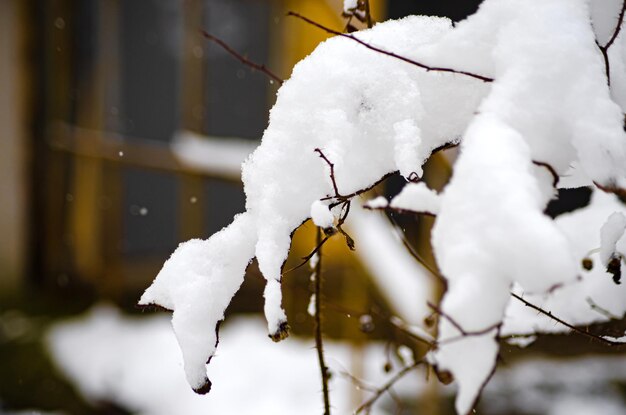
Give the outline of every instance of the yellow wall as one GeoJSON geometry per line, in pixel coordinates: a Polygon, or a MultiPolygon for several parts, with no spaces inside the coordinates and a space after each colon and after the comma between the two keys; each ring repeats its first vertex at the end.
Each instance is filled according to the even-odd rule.
{"type": "MultiPolygon", "coordinates": [[[[279,42],[280,64],[280,73],[288,75],[295,64],[313,51],[318,44],[331,36],[322,30],[293,17],[282,17],[281,30],[275,42],[279,42]]],[[[325,26],[340,31],[345,27],[346,19],[341,16],[343,5],[343,0],[283,0],[281,14],[285,16],[288,11],[293,11],[325,26]]],[[[386,0],[370,0],[370,5],[374,21],[381,21],[385,19],[386,0]]]]}

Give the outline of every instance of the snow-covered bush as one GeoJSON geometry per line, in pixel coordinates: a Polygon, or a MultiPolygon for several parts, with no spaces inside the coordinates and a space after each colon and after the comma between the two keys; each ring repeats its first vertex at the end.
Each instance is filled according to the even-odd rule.
{"type": "MultiPolygon", "coordinates": [[[[569,330],[531,307],[536,305],[574,326],[624,316],[626,293],[618,283],[626,251],[625,227],[626,145],[623,116],[626,111],[626,43],[622,26],[625,2],[614,0],[486,0],[474,15],[454,26],[447,19],[418,16],[379,24],[371,29],[329,39],[295,67],[291,77],[280,89],[260,146],[242,165],[247,210],[208,240],[192,240],[180,245],[139,301],[143,305],[158,305],[173,311],[173,326],[183,353],[188,383],[199,393],[210,389],[205,366],[217,349],[217,326],[255,256],[266,280],[265,310],[270,336],[277,341],[287,336],[287,318],[281,306],[282,267],[288,255],[292,232],[310,217],[323,229],[349,222],[350,203],[361,203],[355,198],[396,170],[408,180],[405,189],[388,207],[437,215],[431,238],[439,270],[447,282],[447,291],[440,305],[437,338],[426,360],[440,372],[450,372],[458,385],[456,411],[468,414],[494,369],[501,338],[517,335],[535,335],[548,331],[569,330]],[[423,164],[437,151],[455,144],[460,149],[451,181],[439,195],[420,182],[423,164]],[[543,213],[558,188],[594,187],[590,206],[552,219],[543,213]]],[[[385,208],[386,202],[378,200],[372,206],[385,208]]],[[[413,300],[425,303],[428,295],[413,300]]]]}

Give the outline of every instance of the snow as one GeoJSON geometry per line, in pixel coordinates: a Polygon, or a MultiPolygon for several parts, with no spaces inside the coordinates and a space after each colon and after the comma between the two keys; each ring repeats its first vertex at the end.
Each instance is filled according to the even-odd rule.
{"type": "Polygon", "coordinates": [[[256,142],[235,137],[213,137],[205,136],[189,131],[183,130],[175,133],[170,145],[173,152],[176,157],[181,163],[198,170],[215,175],[240,178],[241,164],[256,147],[256,142]]]}
{"type": "Polygon", "coordinates": [[[312,203],[311,207],[310,216],[316,226],[326,229],[327,228],[333,228],[334,217],[329,208],[328,205],[319,200],[312,203]]]}
{"type": "Polygon", "coordinates": [[[392,208],[408,211],[422,213],[427,213],[436,215],[439,211],[440,201],[437,193],[431,189],[430,190],[424,182],[420,182],[418,183],[409,183],[404,186],[400,193],[393,198],[390,204],[392,208]]]}
{"type": "Polygon", "coordinates": [[[618,241],[622,238],[626,229],[626,216],[621,212],[614,212],[609,216],[607,220],[600,229],[600,262],[606,267],[609,263],[611,259],[615,257],[621,260],[621,254],[617,254],[616,245],[618,241]]]}
{"type": "Polygon", "coordinates": [[[618,384],[626,371],[626,363],[622,357],[595,356],[575,359],[560,359],[534,358],[503,367],[497,371],[485,390],[481,405],[488,402],[492,413],[531,413],[553,415],[583,415],[595,413],[602,414],[624,414],[626,409],[618,384]]]}
{"type": "MultiPolygon", "coordinates": [[[[517,280],[530,291],[545,291],[561,281],[573,280],[576,274],[568,243],[550,219],[542,214],[541,194],[532,174],[529,150],[521,135],[491,114],[481,113],[474,120],[464,137],[459,158],[451,181],[442,194],[440,211],[432,234],[437,262],[450,285],[440,308],[466,331],[480,331],[499,323],[507,306],[511,284],[517,280]]],[[[440,347],[435,356],[439,366],[452,372],[460,386],[456,404],[457,412],[463,414],[470,410],[480,390],[491,374],[497,354],[496,329],[482,335],[466,337],[440,347]]],[[[458,329],[447,318],[440,318],[439,339],[443,341],[459,335],[458,329]]]]}
{"type": "MultiPolygon", "coordinates": [[[[481,83],[457,77],[432,75],[390,58],[375,54],[346,39],[332,38],[320,45],[308,58],[296,65],[290,78],[281,87],[261,144],[242,166],[247,211],[226,228],[206,241],[193,243],[193,250],[183,245],[175,252],[141,300],[141,304],[153,303],[174,310],[173,322],[186,362],[185,366],[190,384],[197,390],[205,384],[203,363],[215,352],[214,335],[208,328],[223,317],[223,310],[241,282],[245,268],[252,257],[256,256],[261,272],[267,280],[265,311],[270,335],[275,338],[283,338],[285,325],[279,286],[282,265],[288,253],[291,232],[310,216],[311,203],[334,194],[329,165],[314,151],[319,148],[333,165],[335,182],[341,194],[348,194],[369,186],[386,174],[400,169],[404,175],[422,174],[421,165],[435,148],[460,135],[485,89],[481,83]],[[406,155],[406,134],[419,124],[420,135],[412,155],[406,155]],[[420,160],[417,164],[409,166],[406,160],[420,160]]],[[[412,17],[380,25],[359,34],[363,39],[410,56],[419,46],[435,41],[452,28],[449,19],[412,17]]]]}
{"type": "MultiPolygon", "coordinates": [[[[626,175],[626,136],[622,128],[623,118],[620,108],[610,97],[603,66],[589,21],[587,5],[584,1],[558,0],[544,2],[539,6],[522,1],[502,1],[486,0],[481,6],[477,14],[462,22],[438,44],[431,46],[431,57],[445,58],[444,64],[478,71],[494,76],[496,81],[464,134],[452,180],[442,193],[440,210],[432,236],[437,261],[443,274],[449,280],[449,289],[442,303],[443,311],[466,330],[483,330],[501,321],[508,303],[510,287],[516,282],[528,293],[544,293],[575,280],[577,271],[569,242],[553,222],[542,213],[552,191],[545,184],[549,176],[538,176],[532,162],[546,163],[559,175],[565,173],[575,161],[593,181],[609,187],[615,184],[623,185],[626,175]],[[461,52],[461,45],[469,47],[461,52]]],[[[456,407],[458,413],[469,413],[477,395],[491,374],[497,352],[495,330],[484,335],[467,337],[441,347],[435,356],[439,366],[452,372],[459,386],[456,407]],[[476,356],[470,343],[483,350],[476,356]]],[[[441,318],[439,327],[440,341],[459,334],[448,318],[441,318]]]]}
{"type": "MultiPolygon", "coordinates": [[[[618,212],[626,214],[626,206],[617,200],[615,196],[606,194],[600,191],[594,191],[590,204],[586,207],[560,216],[554,221],[568,239],[572,253],[576,259],[579,279],[549,293],[539,293],[533,294],[525,293],[521,287],[515,287],[514,291],[519,295],[523,295],[526,300],[551,312],[558,317],[572,324],[579,326],[608,321],[609,317],[605,313],[621,318],[626,312],[626,289],[623,285],[616,285],[601,263],[597,254],[589,254],[599,247],[601,242],[600,229],[608,216],[618,212]],[[588,271],[581,266],[582,259],[590,256],[595,266],[588,271]],[[601,307],[606,313],[594,309],[591,304],[601,307]]],[[[525,306],[517,300],[512,300],[507,307],[502,334],[505,335],[562,332],[569,332],[568,328],[541,314],[525,306]]],[[[617,249],[623,253],[626,249],[626,238],[622,238],[617,245],[617,249]]]]}
{"type": "MultiPolygon", "coordinates": [[[[438,348],[431,356],[440,369],[451,371],[458,387],[456,411],[467,414],[494,370],[499,335],[564,330],[511,298],[511,291],[576,323],[607,320],[598,307],[620,317],[626,310],[624,294],[599,265],[586,272],[580,262],[599,247],[601,263],[617,252],[623,253],[625,219],[621,213],[608,216],[625,208],[613,196],[596,193],[590,206],[554,220],[542,213],[555,194],[555,187],[597,186],[606,189],[626,189],[626,134],[623,128],[626,99],[626,44],[621,33],[609,51],[611,83],[607,82],[604,59],[595,41],[610,38],[619,8],[618,1],[548,0],[536,4],[521,0],[485,0],[476,14],[453,27],[448,19],[417,16],[384,23],[354,34],[361,40],[434,67],[468,71],[494,79],[492,83],[459,74],[428,71],[368,49],[345,37],[330,38],[298,65],[280,89],[260,146],[241,165],[247,208],[232,224],[207,240],[183,243],[166,263],[139,303],[160,305],[174,311],[173,324],[183,354],[188,381],[194,389],[204,392],[209,385],[203,364],[214,355],[216,335],[211,328],[223,319],[224,310],[240,285],[248,262],[255,257],[266,280],[264,311],[270,336],[277,341],[288,335],[280,284],[294,229],[311,217],[317,226],[331,227],[334,219],[329,205],[340,209],[349,196],[369,188],[387,174],[397,171],[409,181],[422,178],[422,166],[434,150],[455,142],[460,150],[451,181],[438,195],[421,183],[410,183],[389,203],[393,208],[437,214],[432,236],[435,258],[448,287],[440,306],[438,348]]],[[[428,311],[431,276],[409,255],[382,217],[353,205],[346,223],[379,287],[405,323],[419,328],[428,311]]]]}
{"type": "Polygon", "coordinates": [[[600,45],[606,45],[613,33],[618,22],[618,18],[622,4],[622,0],[592,0],[590,3],[590,13],[592,20],[593,27],[597,40],[600,45]]]}
{"type": "MultiPolygon", "coordinates": [[[[231,226],[222,230],[208,240],[195,239],[181,244],[164,265],[153,283],[144,293],[139,301],[140,305],[157,305],[173,311],[172,324],[180,345],[185,362],[185,370],[189,384],[195,391],[204,391],[211,386],[206,374],[205,364],[211,357],[215,351],[217,339],[217,325],[224,317],[225,309],[243,281],[244,270],[254,254],[254,243],[250,219],[245,213],[237,216],[231,226]],[[214,256],[208,256],[206,252],[213,252],[214,256]]],[[[268,283],[267,295],[277,295],[268,283]]]]}
{"type": "MultiPolygon", "coordinates": [[[[224,324],[223,333],[223,345],[209,367],[209,374],[214,381],[214,392],[206,396],[197,395],[190,390],[180,369],[183,360],[166,316],[134,317],[126,316],[111,306],[102,304],[92,309],[85,315],[53,326],[47,336],[48,347],[58,367],[75,384],[82,395],[93,402],[104,401],[114,402],[133,413],[145,415],[193,414],[319,414],[322,409],[320,394],[320,375],[312,340],[290,339],[279,344],[274,343],[264,335],[264,325],[259,317],[238,317],[224,324]]],[[[355,386],[340,373],[349,370],[355,350],[346,343],[326,341],[324,346],[328,364],[334,376],[331,382],[331,401],[334,413],[349,413],[370,395],[364,391],[356,391],[355,386]],[[364,394],[356,402],[349,398],[356,393],[364,394]]],[[[363,381],[376,385],[383,384],[392,374],[384,374],[385,353],[382,345],[375,344],[363,349],[364,374],[363,381]]],[[[412,396],[421,377],[415,374],[401,382],[396,391],[412,396]]],[[[374,407],[374,414],[385,413],[374,407]]]]}
{"type": "Polygon", "coordinates": [[[358,4],[358,0],[344,0],[343,5],[343,11],[346,13],[350,13],[354,11],[357,8],[358,4]]]}
{"type": "Polygon", "coordinates": [[[434,300],[435,293],[432,278],[429,272],[412,257],[398,237],[393,228],[380,212],[374,211],[367,211],[354,205],[348,218],[347,223],[350,233],[358,242],[356,252],[371,275],[374,283],[388,303],[402,320],[411,326],[424,327],[424,320],[429,316],[431,311],[426,302],[434,300]]]}
{"type": "Polygon", "coordinates": [[[367,201],[364,205],[365,208],[372,209],[383,209],[387,207],[388,203],[387,199],[383,196],[379,196],[375,198],[367,201]]]}
{"type": "Polygon", "coordinates": [[[315,293],[312,293],[310,297],[308,306],[307,307],[307,314],[308,314],[312,317],[316,316],[315,315],[315,293]]]}
{"type": "Polygon", "coordinates": [[[533,343],[536,339],[538,337],[534,336],[516,336],[514,337],[510,337],[506,339],[507,344],[513,345],[518,347],[520,348],[524,348],[528,346],[533,343]]]}
{"type": "MultiPolygon", "coordinates": [[[[46,337],[47,346],[56,365],[88,400],[112,402],[133,413],[148,415],[183,413],[191,415],[200,414],[319,414],[321,410],[319,370],[311,340],[290,339],[279,344],[272,343],[264,334],[263,323],[259,318],[238,317],[225,322],[223,330],[223,346],[209,368],[212,377],[215,381],[215,392],[208,396],[198,396],[189,389],[180,368],[183,360],[166,315],[127,317],[111,306],[100,304],[84,315],[52,326],[46,337]]],[[[611,356],[553,360],[538,358],[508,364],[497,372],[487,387],[481,404],[487,413],[539,413],[559,415],[569,407],[569,414],[624,413],[625,407],[618,385],[625,381],[626,361],[623,356],[611,356]],[[580,406],[572,409],[572,402],[578,402],[580,406]]],[[[345,343],[326,341],[325,348],[329,366],[334,375],[331,381],[331,402],[334,414],[350,413],[370,395],[362,389],[358,391],[340,372],[350,371],[350,363],[358,351],[345,343]],[[365,393],[355,401],[350,400],[351,393],[365,393]]],[[[380,386],[395,373],[383,374],[385,350],[382,345],[373,344],[362,350],[364,367],[363,383],[380,386]]],[[[393,390],[404,399],[433,399],[422,372],[418,369],[415,374],[406,376],[393,390]]],[[[380,415],[390,413],[381,405],[375,405],[371,414],[380,415]]],[[[450,388],[440,387],[441,396],[447,396],[452,392],[450,388]]],[[[411,355],[401,347],[398,351],[410,361],[411,355]]]]}

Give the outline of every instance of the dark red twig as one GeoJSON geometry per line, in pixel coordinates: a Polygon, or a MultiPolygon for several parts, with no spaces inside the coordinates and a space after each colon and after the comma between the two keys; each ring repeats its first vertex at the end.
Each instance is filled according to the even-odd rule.
{"type": "Polygon", "coordinates": [[[331,235],[327,235],[309,254],[302,258],[302,262],[295,266],[282,273],[282,275],[284,275],[302,267],[302,266],[306,265],[317,252],[321,250],[322,246],[328,241],[331,235]]]}
{"type": "Polygon", "coordinates": [[[626,0],[624,1],[623,1],[621,10],[619,15],[617,24],[611,37],[607,43],[604,47],[604,49],[609,49],[614,42],[618,36],[620,32],[626,10],[626,0]]]}
{"type": "MultiPolygon", "coordinates": [[[[349,199],[360,195],[371,190],[378,185],[388,178],[398,172],[396,171],[386,174],[377,181],[371,185],[367,187],[345,195],[341,195],[341,199],[349,199]]],[[[335,198],[334,196],[330,196],[320,199],[322,200],[327,200],[335,198]]],[[[331,208],[341,203],[331,204],[330,206],[331,208]]]]}
{"type": "Polygon", "coordinates": [[[600,183],[593,181],[594,185],[601,190],[607,193],[611,193],[616,195],[623,203],[626,203],[626,189],[615,186],[606,186],[600,184],[600,183]]]}
{"type": "Polygon", "coordinates": [[[332,199],[336,199],[338,202],[331,203],[329,207],[331,209],[348,201],[352,198],[360,195],[370,190],[397,172],[396,171],[386,174],[373,184],[367,187],[345,195],[342,195],[339,191],[335,176],[334,163],[331,162],[319,148],[315,148],[314,150],[328,165],[330,169],[330,177],[333,187],[334,192],[335,194],[331,196],[327,196],[321,199],[323,201],[332,199]]]}
{"type": "Polygon", "coordinates": [[[417,211],[389,206],[381,207],[372,207],[365,204],[362,208],[369,210],[377,210],[390,212],[394,212],[402,214],[414,214],[433,217],[436,217],[437,215],[431,212],[427,211],[417,211]]]}
{"type": "MultiPolygon", "coordinates": [[[[495,329],[499,329],[502,323],[497,323],[480,330],[469,331],[464,329],[463,327],[450,316],[443,312],[440,308],[433,304],[427,301],[427,305],[435,312],[443,317],[447,320],[459,331],[461,335],[460,337],[475,336],[479,336],[487,334],[495,329]]],[[[451,342],[458,339],[456,338],[451,338],[442,342],[438,342],[438,344],[442,344],[446,342],[451,342]]]]}
{"type": "Polygon", "coordinates": [[[559,176],[554,168],[549,164],[544,162],[538,161],[533,160],[532,163],[538,166],[543,167],[550,173],[553,179],[553,187],[557,188],[556,187],[557,185],[559,180],[559,176]]]}
{"type": "Polygon", "coordinates": [[[330,177],[335,195],[333,196],[328,196],[320,200],[336,199],[337,202],[330,205],[330,209],[336,206],[342,205],[343,212],[336,226],[336,230],[343,235],[350,250],[355,250],[355,244],[353,238],[344,230],[342,226],[345,222],[349,213],[351,205],[351,198],[357,194],[345,195],[341,195],[339,191],[335,176],[334,163],[331,162],[319,148],[315,148],[314,150],[328,165],[330,169],[330,177]]]}
{"type": "Polygon", "coordinates": [[[338,188],[335,177],[334,165],[325,155],[320,148],[315,148],[314,151],[326,162],[330,169],[330,176],[333,187],[335,193],[334,197],[338,199],[345,199],[345,197],[340,194],[338,188]]]}
{"type": "Polygon", "coordinates": [[[613,341],[597,335],[590,333],[563,320],[554,315],[552,312],[544,310],[544,309],[529,302],[520,296],[514,293],[511,293],[511,296],[522,302],[525,306],[529,307],[559,323],[567,327],[573,331],[580,334],[607,345],[615,347],[622,347],[626,346],[626,343],[621,342],[617,341],[613,341]]]}
{"type": "Polygon", "coordinates": [[[457,70],[451,68],[439,67],[435,67],[427,65],[406,57],[380,48],[372,45],[360,39],[353,34],[340,32],[325,26],[295,12],[289,11],[286,16],[292,16],[302,20],[314,26],[331,34],[349,39],[371,50],[402,61],[421,68],[427,71],[452,73],[471,77],[487,83],[495,81],[494,79],[489,77],[465,71],[457,70]]]}
{"type": "Polygon", "coordinates": [[[250,60],[249,59],[233,49],[227,43],[204,30],[200,30],[201,34],[207,39],[217,44],[221,47],[232,56],[239,60],[243,64],[250,67],[263,73],[275,81],[282,86],[283,80],[272,72],[263,64],[259,64],[250,60]]]}
{"type": "Polygon", "coordinates": [[[611,82],[610,77],[610,64],[608,54],[608,50],[612,45],[618,36],[620,32],[626,10],[626,0],[622,1],[622,7],[620,12],[616,26],[611,37],[607,43],[603,46],[596,41],[596,43],[602,54],[605,66],[605,71],[609,87],[611,82]]]}

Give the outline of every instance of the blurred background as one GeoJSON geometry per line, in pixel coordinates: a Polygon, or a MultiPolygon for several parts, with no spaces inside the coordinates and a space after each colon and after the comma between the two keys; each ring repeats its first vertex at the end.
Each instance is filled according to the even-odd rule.
{"type": "MultiPolygon", "coordinates": [[[[307,413],[322,413],[311,336],[314,319],[306,312],[311,290],[307,266],[295,271],[285,282],[285,305],[295,337],[288,346],[267,345],[263,322],[256,317],[262,310],[263,281],[254,263],[227,314],[244,316],[224,330],[252,347],[229,359],[227,350],[239,347],[223,344],[223,383],[234,385],[230,394],[216,391],[206,397],[189,396],[166,314],[141,313],[133,306],[180,241],[209,237],[244,209],[245,201],[237,167],[259,142],[279,85],[264,74],[250,69],[201,35],[202,28],[251,60],[265,65],[285,80],[295,63],[310,53],[327,34],[285,14],[291,9],[339,31],[347,25],[342,0],[1,0],[0,5],[0,379],[0,413],[124,414],[129,413],[307,413]],[[248,407],[236,395],[255,389],[262,392],[248,407]],[[258,373],[278,373],[269,385],[258,373]],[[293,376],[299,371],[307,374],[296,388],[293,376]]],[[[366,399],[368,388],[356,380],[366,376],[379,386],[414,356],[422,357],[423,347],[393,323],[396,306],[361,257],[349,251],[340,237],[326,245],[325,333],[342,369],[334,368],[337,413],[348,413],[366,399]]],[[[592,361],[597,373],[610,373],[583,403],[574,400],[586,386],[564,387],[558,376],[576,377],[553,368],[555,379],[541,375],[545,363],[535,362],[524,368],[532,395],[523,395],[505,376],[494,387],[482,413],[575,413],[590,402],[602,405],[603,413],[622,413],[626,374],[622,360],[592,361]]],[[[434,381],[426,382],[423,371],[399,385],[397,394],[382,398],[374,413],[439,414],[451,413],[451,391],[434,381]]],[[[448,16],[457,22],[477,9],[479,1],[370,0],[374,21],[414,14],[448,16]]],[[[431,218],[391,217],[421,256],[433,265],[428,240],[431,218]]],[[[315,228],[307,223],[296,232],[287,270],[315,247],[315,228]]],[[[426,179],[433,188],[441,188],[451,173],[444,158],[434,157],[426,168],[426,179]]],[[[436,299],[443,288],[426,273],[422,283],[436,299]]],[[[394,195],[403,182],[396,177],[376,191],[394,195]]]]}

